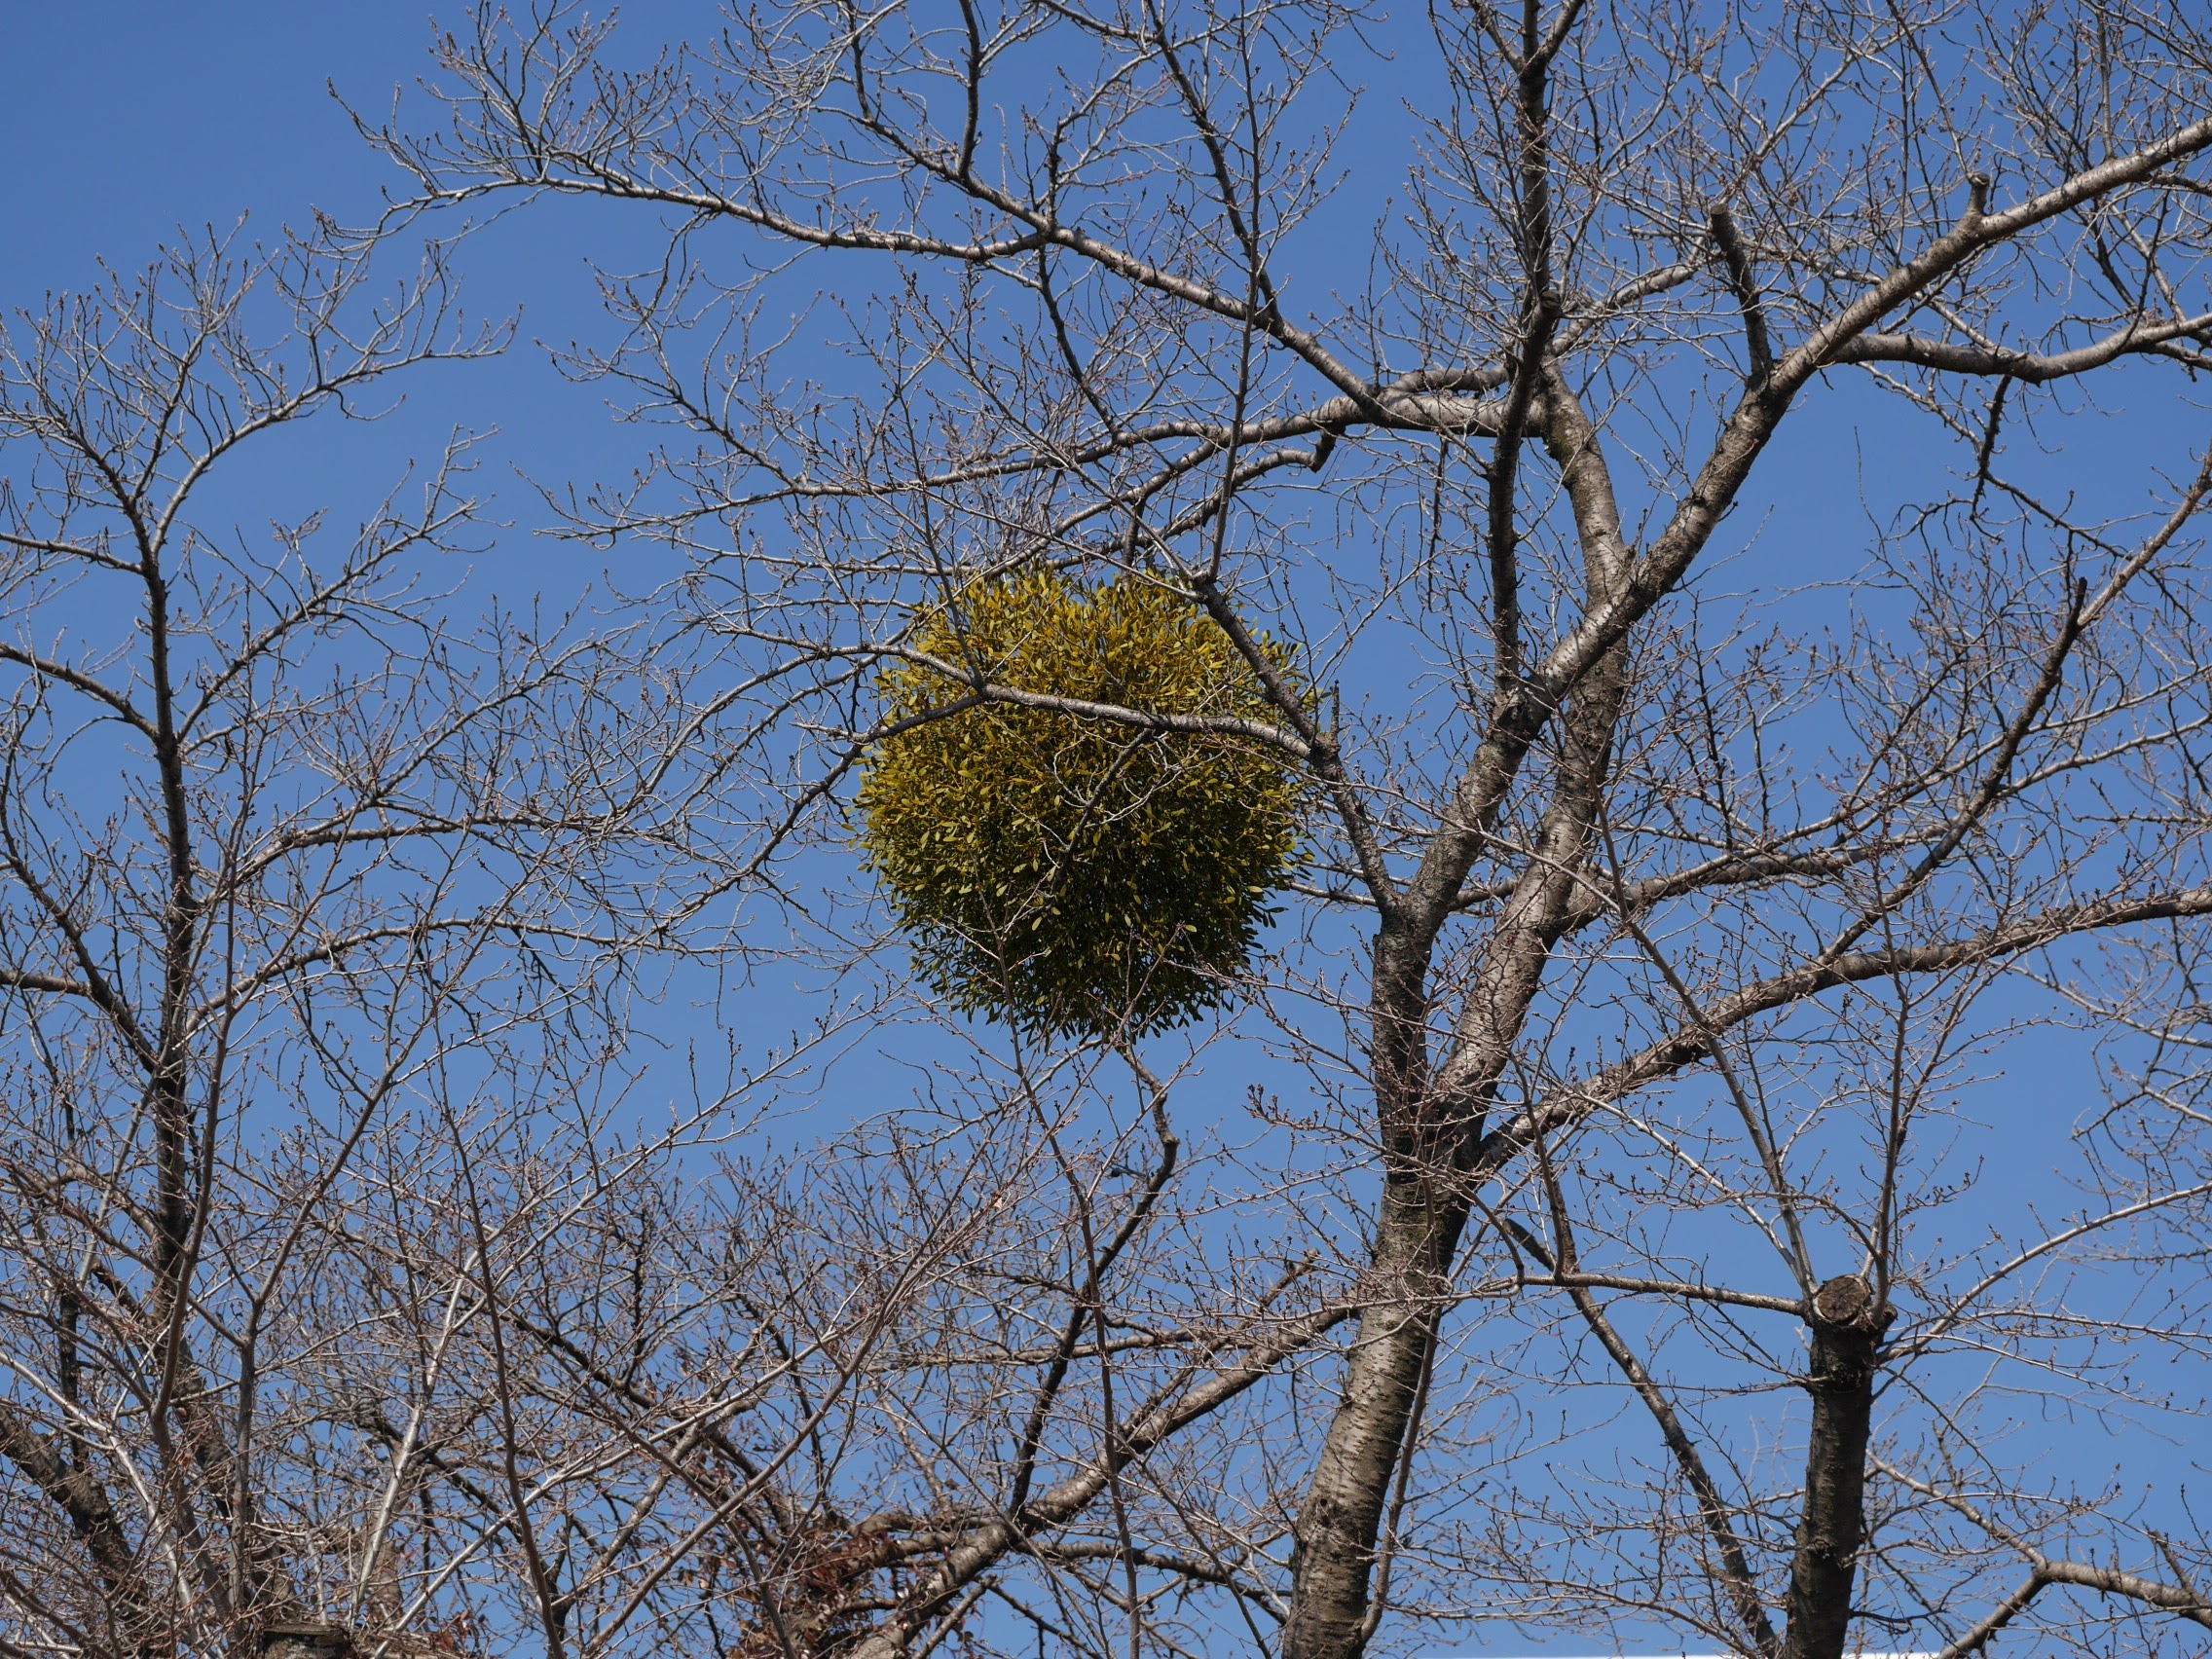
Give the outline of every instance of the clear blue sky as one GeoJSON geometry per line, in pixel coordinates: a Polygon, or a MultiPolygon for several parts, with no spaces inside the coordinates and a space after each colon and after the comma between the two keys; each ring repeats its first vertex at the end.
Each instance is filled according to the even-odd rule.
{"type": "Polygon", "coordinates": [[[329,79],[372,106],[420,62],[428,33],[425,10],[406,5],[222,0],[187,6],[91,0],[53,5],[15,0],[0,10],[0,60],[8,64],[8,97],[0,106],[8,164],[0,172],[0,282],[14,303],[46,287],[78,285],[93,253],[128,262],[179,224],[230,223],[243,207],[280,219],[312,202],[341,211],[371,202],[380,175],[324,90],[329,79]]]}
{"type": "MultiPolygon", "coordinates": [[[[350,224],[373,219],[392,173],[358,138],[331,88],[367,114],[387,110],[394,89],[427,71],[432,12],[417,4],[210,0],[190,6],[132,0],[9,1],[0,7],[0,63],[7,66],[7,97],[0,101],[0,309],[10,313],[96,281],[101,260],[128,273],[180,233],[227,232],[246,213],[246,238],[267,237],[317,207],[350,224]]],[[[523,342],[499,363],[412,379],[402,420],[373,435],[318,422],[276,475],[235,475],[223,499],[247,524],[328,496],[337,520],[390,485],[407,459],[432,451],[452,427],[496,428],[482,481],[520,527],[535,503],[512,473],[518,463],[535,477],[599,477],[621,470],[631,451],[598,397],[563,387],[531,340],[570,341],[599,317],[586,256],[623,264],[622,236],[639,251],[653,245],[649,224],[559,209],[507,221],[466,250],[463,300],[473,312],[521,315],[523,342]]],[[[505,591],[571,591],[597,572],[537,537],[509,535],[482,572],[505,591]]]]}

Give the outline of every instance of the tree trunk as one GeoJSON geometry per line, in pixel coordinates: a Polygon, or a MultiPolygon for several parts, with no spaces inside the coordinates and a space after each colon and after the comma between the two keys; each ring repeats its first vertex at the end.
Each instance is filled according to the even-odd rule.
{"type": "Polygon", "coordinates": [[[1813,1337],[1808,1385],[1813,1401],[1805,1494],[1792,1564],[1783,1659],[1841,1659],[1849,1630],[1859,1553],[1864,1538],[1863,1489],[1878,1346],[1895,1314],[1862,1278],[1847,1275],[1825,1281],[1811,1300],[1809,1314],[1813,1337]]]}
{"type": "MultiPolygon", "coordinates": [[[[1456,865],[1440,886],[1424,865],[1419,925],[1388,921],[1377,939],[1373,1068],[1390,1175],[1378,1220],[1372,1284],[1346,1379],[1297,1529],[1292,1603],[1283,1641],[1283,1659],[1351,1659],[1364,1648],[1379,1526],[1411,1425],[1415,1400],[1470,1207],[1469,1162],[1489,1107],[1542,982],[1550,952],[1587,893],[1586,864],[1628,687],[1627,647],[1616,645],[1602,655],[1576,687],[1563,718],[1561,767],[1534,849],[1498,922],[1456,1026],[1450,1058],[1431,1076],[1426,1053],[1432,946],[1466,869],[1456,865]]],[[[1629,564],[1610,480],[1593,429],[1568,387],[1554,376],[1544,403],[1544,437],[1567,487],[1588,567],[1587,606],[1594,610],[1617,592],[1629,564]]],[[[1503,798],[1503,786],[1469,791],[1503,798]]]]}
{"type": "Polygon", "coordinates": [[[1426,1180],[1404,1178],[1387,1182],[1380,1211],[1375,1258],[1379,1291],[1363,1311],[1359,1333],[1348,1358],[1344,1391],[1295,1530],[1294,1568],[1296,1591],[1280,1647],[1283,1659],[1351,1659],[1363,1648],[1377,1541],[1396,1464],[1408,1434],[1421,1374],[1467,1213],[1466,1204],[1438,1198],[1426,1180]]]}

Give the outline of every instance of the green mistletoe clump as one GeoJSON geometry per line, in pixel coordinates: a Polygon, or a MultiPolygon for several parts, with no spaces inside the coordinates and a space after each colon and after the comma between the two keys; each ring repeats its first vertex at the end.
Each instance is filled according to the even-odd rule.
{"type": "MultiPolygon", "coordinates": [[[[1154,730],[1059,709],[977,699],[974,685],[926,663],[906,661],[886,672],[878,685],[889,735],[869,755],[859,797],[864,850],[913,943],[924,977],[954,1006],[1034,1033],[1138,1034],[1182,1024],[1224,1002],[1254,951],[1273,895],[1300,862],[1305,781],[1294,760],[1263,741],[1232,731],[1154,730]]],[[[909,643],[917,653],[1014,691],[1154,714],[1278,722],[1278,715],[1226,631],[1184,598],[1134,577],[1085,587],[1049,571],[983,582],[920,623],[909,643]]],[[[1294,653],[1266,640],[1271,665],[1300,686],[1294,653]]]]}

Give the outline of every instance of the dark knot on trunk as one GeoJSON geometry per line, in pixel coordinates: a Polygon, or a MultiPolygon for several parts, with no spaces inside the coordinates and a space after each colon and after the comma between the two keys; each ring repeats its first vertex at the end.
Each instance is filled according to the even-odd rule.
{"type": "Polygon", "coordinates": [[[261,1659],[348,1659],[354,1651],[353,1633],[342,1626],[315,1621],[288,1620],[271,1622],[263,1627],[260,1644],[261,1659]]]}
{"type": "Polygon", "coordinates": [[[1816,1393],[1863,1390],[1870,1384],[1879,1342],[1896,1315],[1866,1280],[1856,1275],[1838,1275],[1822,1284],[1807,1303],[1807,1316],[1813,1332],[1812,1360],[1807,1383],[1816,1393]]]}
{"type": "Polygon", "coordinates": [[[1810,1300],[1807,1316],[1817,1330],[1879,1336],[1894,1319],[1894,1310],[1878,1301],[1874,1288],[1862,1277],[1847,1274],[1834,1277],[1820,1285],[1810,1300]]]}

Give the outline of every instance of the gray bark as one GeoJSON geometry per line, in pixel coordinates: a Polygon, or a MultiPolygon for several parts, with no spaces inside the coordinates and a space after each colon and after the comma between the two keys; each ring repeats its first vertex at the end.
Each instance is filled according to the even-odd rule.
{"type": "Polygon", "coordinates": [[[1285,1659],[1312,1659],[1356,1654],[1364,1645],[1377,1541],[1392,1476],[1409,1427],[1424,1363],[1467,1212],[1465,1203],[1440,1199],[1424,1183],[1408,1180],[1387,1185],[1379,1221],[1375,1273],[1392,1280],[1389,1294],[1366,1311],[1349,1359],[1344,1392],[1295,1530],[1293,1598],[1281,1646],[1285,1659]]]}
{"type": "Polygon", "coordinates": [[[1811,1361],[1806,1382],[1813,1403],[1804,1500],[1795,1541],[1783,1649],[1784,1659],[1841,1659],[1850,1626],[1858,1562],[1865,1532],[1864,1477],[1880,1340],[1895,1316],[1874,1288],[1857,1276],[1827,1279],[1810,1301],[1807,1313],[1812,1332],[1811,1361]]]}
{"type": "MultiPolygon", "coordinates": [[[[1345,1388],[1295,1530],[1293,1594],[1281,1650],[1287,1659],[1348,1659],[1362,1650],[1368,1634],[1370,1587],[1381,1522],[1470,1208],[1470,1182],[1488,1109],[1537,993],[1551,948],[1586,910],[1584,872],[1628,684],[1626,648],[1615,643],[1583,676],[1564,716],[1558,775],[1534,851],[1508,901],[1456,1029],[1450,1058],[1428,1075],[1425,1019],[1430,950],[1466,870],[1425,867],[1415,888],[1415,917],[1385,918],[1375,952],[1376,1093],[1391,1164],[1378,1220],[1360,1334],[1347,1361],[1345,1388]]],[[[1606,603],[1625,580],[1630,563],[1609,477],[1594,430],[1557,373],[1547,375],[1541,433],[1564,476],[1584,551],[1591,607],[1606,603]]],[[[1501,800],[1517,756],[1502,779],[1480,792],[1501,800]]]]}

